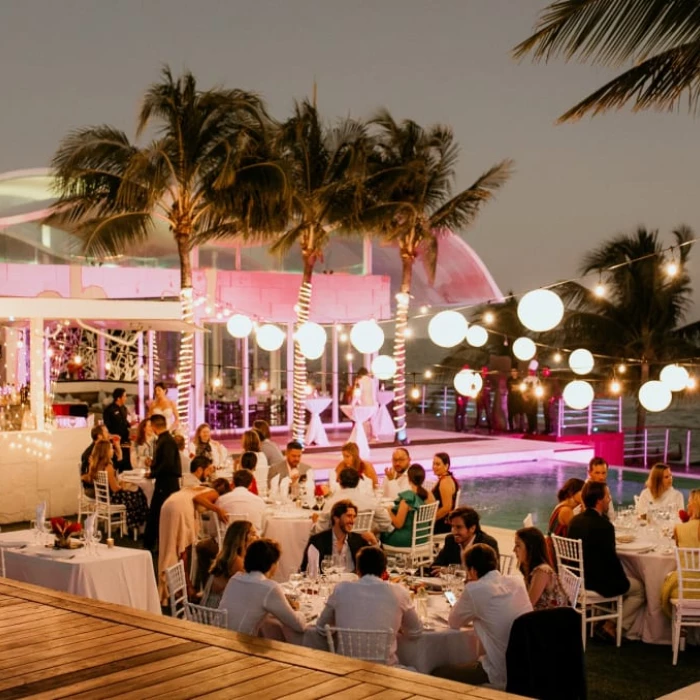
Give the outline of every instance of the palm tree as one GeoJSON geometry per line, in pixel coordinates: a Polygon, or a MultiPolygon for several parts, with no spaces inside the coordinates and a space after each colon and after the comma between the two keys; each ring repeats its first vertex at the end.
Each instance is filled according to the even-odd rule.
{"type": "Polygon", "coordinates": [[[612,109],[619,109],[632,100],[635,111],[652,108],[672,111],[686,96],[690,112],[697,114],[700,83],[700,9],[697,0],[557,0],[543,9],[533,35],[514,48],[517,59],[531,53],[535,60],[547,60],[563,55],[566,61],[576,58],[612,68],[628,62],[630,67],[568,111],[560,118],[560,122],[575,120],[589,113],[596,114],[612,109]]]}
{"type": "MultiPolygon", "coordinates": [[[[51,163],[58,196],[48,222],[76,233],[86,254],[98,258],[123,254],[146,240],[158,224],[168,226],[179,255],[182,319],[188,323],[193,321],[193,292],[190,254],[196,239],[228,234],[245,229],[261,229],[271,224],[265,205],[274,203],[273,189],[279,201],[284,198],[284,176],[278,167],[260,158],[270,126],[261,100],[254,94],[238,90],[198,90],[194,76],[189,71],[176,80],[166,66],[161,81],[150,86],[144,95],[136,130],[136,140],[150,127],[155,127],[155,140],[141,147],[131,142],[124,132],[107,125],[82,128],[66,135],[51,163]]],[[[178,385],[178,409],[185,429],[189,421],[189,396],[192,370],[193,334],[187,330],[181,334],[178,385]]]]}
{"type": "MultiPolygon", "coordinates": [[[[578,283],[570,283],[561,289],[572,312],[567,315],[563,327],[563,343],[572,346],[582,344],[593,352],[617,358],[639,358],[639,384],[649,380],[652,367],[697,355],[697,346],[693,341],[693,334],[697,333],[700,323],[680,327],[691,304],[692,291],[686,267],[694,233],[685,225],[671,231],[674,239],[673,256],[680,270],[671,276],[664,267],[665,258],[664,247],[657,232],[641,227],[631,234],[621,234],[592,251],[585,258],[580,272],[584,275],[595,273],[606,277],[604,285],[607,294],[602,298],[578,283]]],[[[644,429],[646,410],[637,402],[637,430],[644,429]]]]}
{"type": "Polygon", "coordinates": [[[398,441],[404,441],[406,434],[406,387],[405,372],[406,336],[413,266],[419,256],[425,263],[430,281],[434,281],[440,237],[450,229],[464,229],[473,223],[480,209],[509,178],[512,171],[512,161],[503,161],[488,170],[468,188],[452,197],[458,148],[450,128],[440,125],[424,128],[409,119],[398,123],[384,109],[369,122],[377,130],[372,159],[372,173],[367,182],[373,201],[363,214],[364,229],[375,231],[388,242],[397,245],[402,263],[402,276],[397,301],[394,354],[397,369],[394,381],[394,411],[398,441]]]}
{"type": "MultiPolygon", "coordinates": [[[[315,265],[322,258],[325,246],[334,233],[349,233],[358,227],[365,173],[366,128],[361,122],[348,118],[331,127],[324,124],[315,105],[306,100],[295,106],[293,115],[280,126],[277,141],[278,151],[287,168],[290,200],[289,220],[281,233],[276,234],[270,249],[274,254],[285,255],[295,246],[299,246],[303,262],[302,278],[296,308],[296,329],[309,320],[312,291],[312,278],[315,265]]],[[[305,419],[304,391],[307,379],[306,360],[296,342],[294,348],[294,404],[293,437],[302,442],[304,437],[305,419]]]]}

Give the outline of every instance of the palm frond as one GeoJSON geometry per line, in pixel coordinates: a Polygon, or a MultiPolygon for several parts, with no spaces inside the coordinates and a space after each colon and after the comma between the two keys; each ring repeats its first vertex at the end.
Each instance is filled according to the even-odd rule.
{"type": "Polygon", "coordinates": [[[83,249],[86,255],[97,258],[107,257],[127,253],[136,246],[146,241],[152,231],[153,221],[150,212],[121,212],[103,216],[98,216],[81,221],[80,225],[74,230],[81,239],[83,249]]]}

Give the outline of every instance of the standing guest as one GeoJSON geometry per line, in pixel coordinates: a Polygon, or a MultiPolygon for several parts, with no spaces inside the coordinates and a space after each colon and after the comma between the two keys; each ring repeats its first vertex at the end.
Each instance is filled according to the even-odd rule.
{"type": "Polygon", "coordinates": [[[360,367],[356,373],[355,382],[356,392],[359,394],[357,403],[362,406],[373,406],[377,405],[375,386],[375,382],[369,374],[368,370],[364,367],[360,367]]]}
{"type": "Polygon", "coordinates": [[[208,480],[212,475],[214,471],[212,463],[205,455],[193,458],[189,464],[187,473],[182,478],[182,487],[195,486],[199,486],[208,480]]]}
{"type": "Polygon", "coordinates": [[[219,468],[225,465],[228,453],[224,445],[212,439],[210,426],[206,423],[202,423],[197,428],[192,441],[189,445],[189,452],[191,457],[204,456],[209,458],[215,468],[219,468]]]}
{"type": "Polygon", "coordinates": [[[392,455],[392,467],[385,469],[385,478],[383,482],[383,497],[388,498],[395,499],[399,493],[409,488],[408,476],[407,471],[411,463],[410,455],[407,449],[400,447],[395,449],[392,455]]]}
{"type": "Polygon", "coordinates": [[[116,388],[113,392],[113,402],[104,410],[103,419],[106,427],[110,434],[119,436],[122,455],[117,466],[118,471],[124,471],[131,468],[130,457],[130,427],[128,419],[128,413],[125,405],[126,401],[126,390],[123,388],[116,388]]]}
{"type": "Polygon", "coordinates": [[[257,481],[255,477],[255,473],[257,465],[257,453],[248,451],[243,453],[240,458],[239,467],[250,472],[254,476],[248,490],[256,496],[260,494],[257,485],[257,481]]]}
{"type": "Polygon", "coordinates": [[[671,469],[667,464],[660,463],[653,465],[646,483],[646,487],[641,493],[637,506],[637,514],[646,519],[650,506],[669,509],[673,515],[674,519],[678,517],[678,512],[684,509],[684,501],[683,494],[672,486],[673,480],[671,469]]]}
{"type": "Polygon", "coordinates": [[[514,552],[527,587],[529,597],[534,609],[538,610],[557,607],[567,607],[570,603],[557,574],[552,567],[548,557],[546,542],[544,536],[537,528],[530,527],[518,530],[515,535],[515,541],[514,552]]]}
{"type": "Polygon", "coordinates": [[[480,517],[475,509],[468,507],[460,507],[451,512],[448,519],[451,527],[451,534],[446,536],[443,548],[439,552],[432,566],[434,570],[451,565],[464,566],[464,556],[468,548],[475,544],[486,544],[493,548],[497,555],[499,554],[497,541],[482,530],[480,524],[480,517]]]}
{"type": "Polygon", "coordinates": [[[230,630],[253,636],[260,635],[265,619],[270,616],[295,633],[303,633],[305,629],[305,620],[303,615],[294,611],[285,596],[280,584],[272,580],[282,553],[279,544],[271,539],[259,539],[249,544],[244,557],[244,571],[236,573],[228,582],[219,604],[219,609],[227,610],[227,625],[230,630]]]}
{"type": "Polygon", "coordinates": [[[342,500],[335,503],[331,510],[331,528],[310,537],[305,550],[300,570],[306,572],[308,564],[309,550],[314,547],[318,554],[318,562],[322,561],[324,557],[334,557],[341,560],[345,571],[350,572],[355,571],[356,554],[367,543],[360,534],[352,532],[358,508],[349,500],[342,500]]]}
{"type": "Polygon", "coordinates": [[[498,559],[494,550],[486,544],[476,544],[468,549],[465,555],[465,563],[467,570],[467,581],[462,595],[450,612],[448,623],[451,628],[458,629],[472,623],[484,652],[476,663],[441,666],[434,670],[432,675],[474,685],[489,684],[496,689],[505,690],[507,677],[506,664],[506,653],[512,625],[515,619],[533,610],[522,578],[501,575],[498,569],[498,559]]]}
{"type": "Polygon", "coordinates": [[[153,496],[151,502],[148,519],[144,536],[144,548],[154,551],[159,539],[159,525],[161,508],[168,497],[179,490],[182,473],[180,454],[176,443],[172,435],[168,430],[165,415],[155,414],[150,417],[151,425],[157,438],[150,475],[155,480],[153,496]]]}
{"type": "Polygon", "coordinates": [[[455,404],[454,425],[455,431],[460,433],[465,431],[466,414],[468,406],[469,397],[461,394],[457,390],[455,393],[455,404]]]}
{"type": "Polygon", "coordinates": [[[290,441],[287,445],[285,457],[282,461],[271,465],[267,476],[268,489],[273,477],[280,476],[280,481],[286,477],[289,477],[293,488],[299,483],[300,477],[304,476],[311,468],[311,466],[302,462],[303,445],[296,441],[290,441]]]}
{"type": "Polygon", "coordinates": [[[425,470],[420,464],[413,464],[408,470],[409,489],[398,494],[393,505],[389,511],[390,516],[394,530],[387,533],[382,533],[381,537],[382,543],[394,547],[411,547],[412,530],[416,509],[426,503],[435,501],[433,495],[422,488],[425,480],[425,470]]]}
{"type": "Polygon", "coordinates": [[[259,419],[254,421],[253,428],[258,434],[261,442],[261,449],[265,456],[269,465],[282,461],[284,457],[278,446],[271,439],[270,427],[267,421],[259,419]]]}
{"type": "Polygon", "coordinates": [[[459,490],[459,485],[450,470],[450,458],[448,454],[444,452],[434,454],[432,466],[434,475],[438,478],[438,482],[432,490],[433,497],[438,501],[439,505],[436,515],[434,526],[434,533],[441,534],[449,533],[451,529],[450,525],[447,521],[447,516],[455,509],[457,494],[459,490]]]}
{"type": "Polygon", "coordinates": [[[481,391],[478,394],[476,400],[476,415],[474,427],[476,429],[481,427],[481,417],[483,413],[486,425],[490,433],[492,428],[491,417],[491,384],[488,376],[489,372],[488,367],[483,366],[481,372],[483,383],[481,391]]]}
{"type": "MultiPolygon", "coordinates": [[[[643,585],[636,579],[627,577],[616,552],[614,527],[606,516],[611,497],[607,484],[596,481],[587,481],[582,491],[582,499],[585,510],[573,518],[569,525],[568,538],[582,540],[585,587],[605,597],[612,597],[624,595],[622,612],[623,616],[622,627],[624,632],[630,629],[640,608],[644,605],[645,599],[643,585]]],[[[598,630],[599,634],[608,639],[615,639],[616,635],[614,620],[607,620],[598,630]]]]}
{"type": "Polygon", "coordinates": [[[318,634],[325,635],[325,625],[374,631],[392,630],[394,634],[389,651],[389,665],[398,664],[397,647],[397,638],[399,634],[407,638],[417,638],[422,634],[423,625],[411,600],[409,591],[401,586],[381,580],[386,571],[386,555],[379,547],[363,547],[357,554],[357,567],[358,581],[337,583],[317,621],[318,634]]]}
{"type": "Polygon", "coordinates": [[[581,492],[585,483],[583,480],[576,478],[569,478],[557,493],[558,503],[550,516],[548,527],[549,534],[567,538],[568,526],[574,515],[576,509],[581,507],[581,492]]]}
{"type": "MultiPolygon", "coordinates": [[[[378,477],[372,464],[364,460],[360,456],[359,449],[356,443],[352,442],[346,442],[341,449],[342,455],[342,459],[335,469],[335,480],[336,484],[341,471],[346,468],[356,469],[362,480],[366,480],[371,483],[369,490],[372,491],[374,487],[378,487],[378,477]]],[[[331,484],[331,490],[335,490],[333,482],[331,484]]]]}
{"type": "Polygon", "coordinates": [[[522,432],[523,402],[519,372],[517,368],[511,368],[510,375],[507,380],[507,400],[508,422],[510,432],[522,432]]]}
{"type": "Polygon", "coordinates": [[[267,505],[262,498],[250,492],[249,488],[253,479],[252,473],[244,468],[235,472],[233,476],[233,490],[218,498],[217,505],[229,515],[231,519],[245,515],[245,519],[251,522],[258,532],[263,532],[263,521],[267,505]]]}
{"type": "Polygon", "coordinates": [[[139,424],[137,430],[135,439],[131,446],[130,453],[131,468],[146,470],[151,468],[155,446],[155,435],[149,419],[144,419],[139,424]]]}
{"type": "MultiPolygon", "coordinates": [[[[244,557],[249,545],[257,539],[257,532],[250,522],[243,520],[239,520],[230,524],[227,528],[223,543],[209,572],[204,589],[201,604],[208,607],[218,608],[221,597],[231,577],[240,572],[244,571],[244,557]]],[[[198,566],[201,566],[202,562],[198,556],[198,566]]],[[[198,542],[197,550],[199,556],[200,550],[198,542]]]]}
{"type": "Polygon", "coordinates": [[[165,384],[158,382],[154,388],[154,397],[149,406],[148,418],[157,415],[161,415],[165,417],[167,430],[172,431],[176,430],[179,426],[179,418],[176,404],[168,398],[165,384]]]}

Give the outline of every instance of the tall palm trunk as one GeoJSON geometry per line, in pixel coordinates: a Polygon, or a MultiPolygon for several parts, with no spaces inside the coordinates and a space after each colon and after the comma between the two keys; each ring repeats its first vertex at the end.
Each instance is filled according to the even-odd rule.
{"type": "MultiPolygon", "coordinates": [[[[645,429],[646,423],[646,416],[647,412],[637,397],[636,402],[637,409],[636,416],[636,429],[637,433],[641,433],[645,429]]],[[[640,387],[649,380],[650,370],[650,366],[647,359],[643,357],[641,365],[640,387]]]]}
{"type": "MultiPolygon", "coordinates": [[[[302,353],[299,345],[295,339],[294,344],[293,398],[293,439],[303,443],[305,436],[305,390],[307,382],[307,374],[306,359],[302,353]]],[[[302,281],[298,295],[295,331],[301,326],[309,320],[311,295],[312,291],[312,278],[315,261],[315,254],[304,254],[304,265],[302,281]]]]}
{"type": "Polygon", "coordinates": [[[400,293],[397,297],[397,305],[394,344],[394,358],[396,365],[396,372],[394,380],[394,410],[396,441],[403,442],[406,438],[406,333],[410,300],[410,292],[414,259],[411,255],[402,253],[402,279],[400,289],[400,293]]]}
{"type": "MultiPolygon", "coordinates": [[[[177,406],[181,430],[184,435],[189,435],[190,413],[190,393],[192,378],[194,336],[193,332],[182,332],[178,365],[178,395],[177,406]]],[[[176,233],[176,238],[180,262],[180,299],[182,310],[182,320],[187,323],[194,323],[192,272],[190,256],[190,236],[186,233],[176,233]]]]}

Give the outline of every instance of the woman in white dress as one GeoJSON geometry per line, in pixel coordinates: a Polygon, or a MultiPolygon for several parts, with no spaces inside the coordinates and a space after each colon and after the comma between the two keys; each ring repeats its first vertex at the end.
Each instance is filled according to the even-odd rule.
{"type": "Polygon", "coordinates": [[[179,418],[176,404],[168,398],[165,385],[161,382],[155,384],[154,392],[155,396],[151,402],[149,408],[148,417],[155,414],[159,414],[164,416],[166,420],[166,427],[171,432],[179,427],[179,418]]]}
{"type": "Polygon", "coordinates": [[[637,505],[637,514],[646,518],[650,506],[669,509],[674,518],[678,518],[678,512],[684,509],[684,499],[682,493],[672,487],[673,479],[670,467],[662,462],[653,466],[646,483],[646,487],[640,496],[637,505]]]}
{"type": "Polygon", "coordinates": [[[211,438],[211,429],[208,423],[203,423],[198,426],[193,439],[189,446],[189,452],[192,458],[203,455],[210,459],[215,468],[221,468],[225,466],[228,453],[225,446],[211,438]]]}

